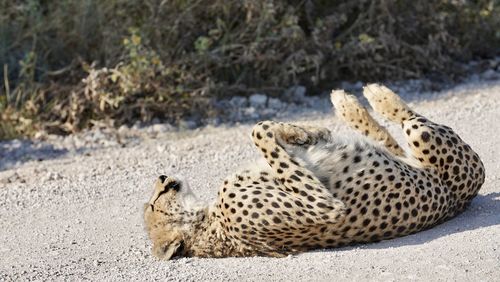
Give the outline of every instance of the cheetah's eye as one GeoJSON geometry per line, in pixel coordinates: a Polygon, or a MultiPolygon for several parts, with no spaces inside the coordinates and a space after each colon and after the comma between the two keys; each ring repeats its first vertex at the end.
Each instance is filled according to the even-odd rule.
{"type": "Polygon", "coordinates": [[[163,183],[165,182],[165,181],[168,177],[165,175],[160,175],[159,178],[162,184],[163,183]]]}
{"type": "Polygon", "coordinates": [[[181,187],[181,184],[178,182],[174,182],[170,184],[165,188],[170,189],[172,189],[176,191],[179,191],[181,187]]]}

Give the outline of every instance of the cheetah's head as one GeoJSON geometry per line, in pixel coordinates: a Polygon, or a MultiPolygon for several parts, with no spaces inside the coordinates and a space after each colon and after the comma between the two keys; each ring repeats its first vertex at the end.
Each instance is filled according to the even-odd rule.
{"type": "Polygon", "coordinates": [[[156,180],[154,193],[149,202],[144,205],[144,214],[145,226],[150,238],[153,243],[153,253],[157,258],[167,260],[175,256],[186,256],[188,252],[185,247],[185,240],[190,237],[197,225],[203,221],[205,217],[205,211],[203,203],[199,202],[189,189],[187,183],[175,178],[162,175],[156,180]]]}

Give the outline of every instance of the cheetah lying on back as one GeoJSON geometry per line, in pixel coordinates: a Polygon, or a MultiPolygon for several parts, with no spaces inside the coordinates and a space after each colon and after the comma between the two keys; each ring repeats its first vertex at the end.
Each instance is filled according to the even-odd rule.
{"type": "Polygon", "coordinates": [[[387,119],[401,125],[410,149],[407,157],[387,130],[376,122],[354,97],[341,91],[332,91],[331,98],[340,119],[368,137],[355,142],[346,142],[334,136],[325,128],[303,127],[270,121],[260,122],[253,128],[252,139],[270,165],[254,170],[245,170],[225,180],[219,191],[216,203],[211,206],[200,205],[185,183],[173,177],[160,176],[155,185],[154,195],[144,209],[146,228],[153,243],[153,253],[158,258],[169,259],[175,256],[222,257],[233,256],[282,256],[317,248],[329,248],[364,242],[373,242],[411,234],[429,228],[461,213],[477,194],[484,181],[484,167],[477,154],[449,127],[434,123],[413,111],[395,94],[386,87],[373,84],[364,88],[364,94],[373,109],[387,119]]]}

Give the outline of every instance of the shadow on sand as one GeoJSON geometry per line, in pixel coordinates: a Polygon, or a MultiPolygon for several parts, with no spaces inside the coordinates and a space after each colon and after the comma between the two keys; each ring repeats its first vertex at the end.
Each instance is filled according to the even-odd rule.
{"type": "Polygon", "coordinates": [[[7,170],[28,161],[40,161],[58,158],[64,155],[68,152],[66,149],[59,149],[50,144],[43,143],[35,141],[23,140],[14,140],[10,141],[0,142],[0,171],[7,170]]]}
{"type": "MultiPolygon", "coordinates": [[[[484,195],[480,195],[476,196],[469,207],[463,213],[456,217],[439,225],[433,227],[427,230],[403,237],[382,241],[377,243],[361,244],[349,247],[338,249],[337,251],[343,251],[349,250],[353,248],[370,249],[382,249],[423,244],[439,238],[448,236],[452,234],[470,231],[487,227],[500,225],[500,192],[494,192],[484,195]]],[[[334,249],[326,251],[335,251],[337,250],[334,249]]]]}

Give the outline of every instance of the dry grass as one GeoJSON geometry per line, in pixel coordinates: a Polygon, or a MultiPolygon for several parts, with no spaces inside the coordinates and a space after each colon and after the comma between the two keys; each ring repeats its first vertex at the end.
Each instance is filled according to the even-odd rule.
{"type": "Polygon", "coordinates": [[[0,0],[0,60],[2,86],[0,90],[0,139],[32,134],[36,130],[65,134],[102,123],[114,125],[159,119],[174,122],[187,116],[197,115],[203,117],[216,114],[210,107],[210,100],[237,94],[244,95],[260,92],[278,96],[290,85],[302,84],[312,90],[329,89],[334,81],[416,78],[431,74],[446,75],[452,78],[462,75],[459,63],[475,58],[485,58],[499,54],[500,38],[500,3],[495,0],[464,1],[386,0],[375,1],[353,0],[335,1],[291,0],[260,1],[184,0],[162,1],[158,0],[60,1],[29,0],[25,1],[0,0]]]}

